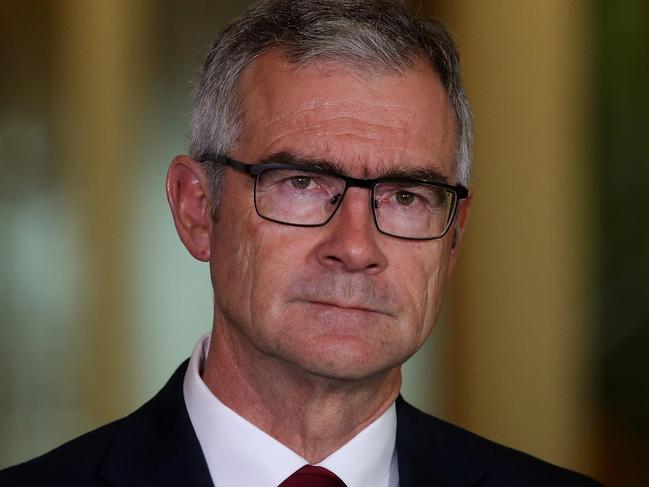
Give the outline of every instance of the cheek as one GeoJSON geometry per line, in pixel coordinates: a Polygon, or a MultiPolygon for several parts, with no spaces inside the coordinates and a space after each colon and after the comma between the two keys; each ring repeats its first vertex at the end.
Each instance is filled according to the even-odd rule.
{"type": "Polygon", "coordinates": [[[211,242],[212,258],[210,262],[211,277],[215,294],[215,299],[221,310],[227,313],[236,311],[238,320],[242,318],[241,313],[245,311],[243,307],[251,296],[255,270],[258,260],[259,253],[253,218],[257,216],[252,214],[249,207],[243,213],[240,209],[232,208],[227,204],[223,204],[219,218],[213,227],[211,242]]]}
{"type": "Polygon", "coordinates": [[[442,254],[432,272],[428,284],[428,300],[427,313],[424,318],[425,327],[429,333],[438,318],[440,313],[447,281],[448,277],[448,268],[450,264],[450,248],[444,247],[442,254]]]}
{"type": "Polygon", "coordinates": [[[229,238],[218,240],[213,255],[217,256],[212,271],[218,303],[226,314],[233,320],[256,328],[261,327],[281,311],[281,301],[284,295],[284,291],[304,265],[304,259],[300,257],[306,252],[303,238],[297,238],[290,233],[293,229],[259,219],[255,213],[251,218],[256,219],[250,224],[242,224],[243,218],[227,225],[229,238]]]}
{"type": "Polygon", "coordinates": [[[408,305],[408,315],[406,319],[411,323],[411,330],[415,339],[421,342],[425,340],[434,325],[439,314],[445,285],[449,258],[449,252],[446,245],[438,245],[434,242],[423,243],[416,251],[408,252],[408,262],[398,260],[395,264],[402,279],[394,282],[402,282],[408,305]],[[432,248],[426,246],[432,244],[432,248]]]}
{"type": "Polygon", "coordinates": [[[252,279],[251,286],[252,292],[251,299],[255,301],[256,308],[265,313],[270,312],[276,312],[271,309],[274,303],[283,298],[287,288],[302,272],[308,264],[309,240],[302,229],[284,226],[271,222],[263,221],[257,226],[256,234],[252,237],[256,243],[252,255],[250,274],[252,279]]]}

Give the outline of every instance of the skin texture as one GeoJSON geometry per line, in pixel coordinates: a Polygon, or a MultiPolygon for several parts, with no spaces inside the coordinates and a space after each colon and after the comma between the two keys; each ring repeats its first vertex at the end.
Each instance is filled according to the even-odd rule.
{"type": "MultiPolygon", "coordinates": [[[[206,180],[198,163],[183,155],[173,160],[168,176],[167,191],[178,233],[193,257],[209,262],[215,297],[213,340],[202,378],[211,390],[228,406],[314,464],[329,455],[386,410],[398,395],[401,382],[400,366],[426,341],[439,314],[445,284],[458,254],[451,241],[455,231],[460,237],[471,201],[463,201],[455,225],[444,238],[433,241],[408,241],[380,234],[372,221],[368,189],[350,187],[335,217],[323,228],[297,228],[262,220],[255,212],[252,193],[253,181],[249,176],[227,168],[218,220],[211,220],[206,180]]],[[[375,178],[396,167],[403,170],[434,169],[454,184],[455,117],[438,77],[424,64],[406,73],[372,74],[331,62],[318,62],[300,67],[288,64],[280,52],[274,50],[258,58],[246,71],[240,85],[245,117],[244,132],[229,156],[253,164],[275,153],[288,152],[299,156],[334,161],[352,177],[375,178]]]]}

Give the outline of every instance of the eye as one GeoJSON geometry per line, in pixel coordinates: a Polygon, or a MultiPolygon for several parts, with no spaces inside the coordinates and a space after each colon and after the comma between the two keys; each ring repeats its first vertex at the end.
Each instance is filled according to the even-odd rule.
{"type": "Polygon", "coordinates": [[[296,189],[305,189],[309,187],[312,181],[312,178],[308,176],[295,176],[290,178],[291,185],[296,189]]]}
{"type": "Polygon", "coordinates": [[[404,191],[397,191],[394,196],[396,201],[400,205],[406,206],[411,204],[415,201],[416,197],[416,195],[410,192],[404,191]]]}

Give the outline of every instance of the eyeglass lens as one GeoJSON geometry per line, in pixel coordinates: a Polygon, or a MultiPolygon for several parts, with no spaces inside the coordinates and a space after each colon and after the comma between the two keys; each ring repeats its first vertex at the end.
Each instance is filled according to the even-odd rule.
{"type": "MultiPolygon", "coordinates": [[[[258,212],[262,217],[286,224],[318,226],[326,223],[339,206],[345,191],[346,181],[338,176],[298,169],[264,169],[258,175],[255,188],[255,203],[258,212]]],[[[381,182],[375,185],[373,193],[373,209],[376,223],[381,231],[395,236],[409,238],[436,238],[444,234],[451,219],[455,204],[455,195],[452,191],[430,184],[403,181],[405,182],[381,182]]]]}

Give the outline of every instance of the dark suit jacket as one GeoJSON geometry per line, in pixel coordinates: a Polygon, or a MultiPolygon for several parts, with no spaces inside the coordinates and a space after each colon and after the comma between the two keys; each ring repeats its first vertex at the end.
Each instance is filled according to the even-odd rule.
{"type": "MultiPolygon", "coordinates": [[[[212,486],[211,480],[205,460],[185,407],[182,388],[187,362],[185,362],[156,396],[132,414],[73,440],[40,457],[0,472],[0,486],[212,486]]],[[[578,474],[553,466],[527,455],[496,444],[421,412],[399,398],[397,402],[397,452],[401,487],[430,486],[462,487],[553,486],[596,486],[595,482],[578,474]]]]}

